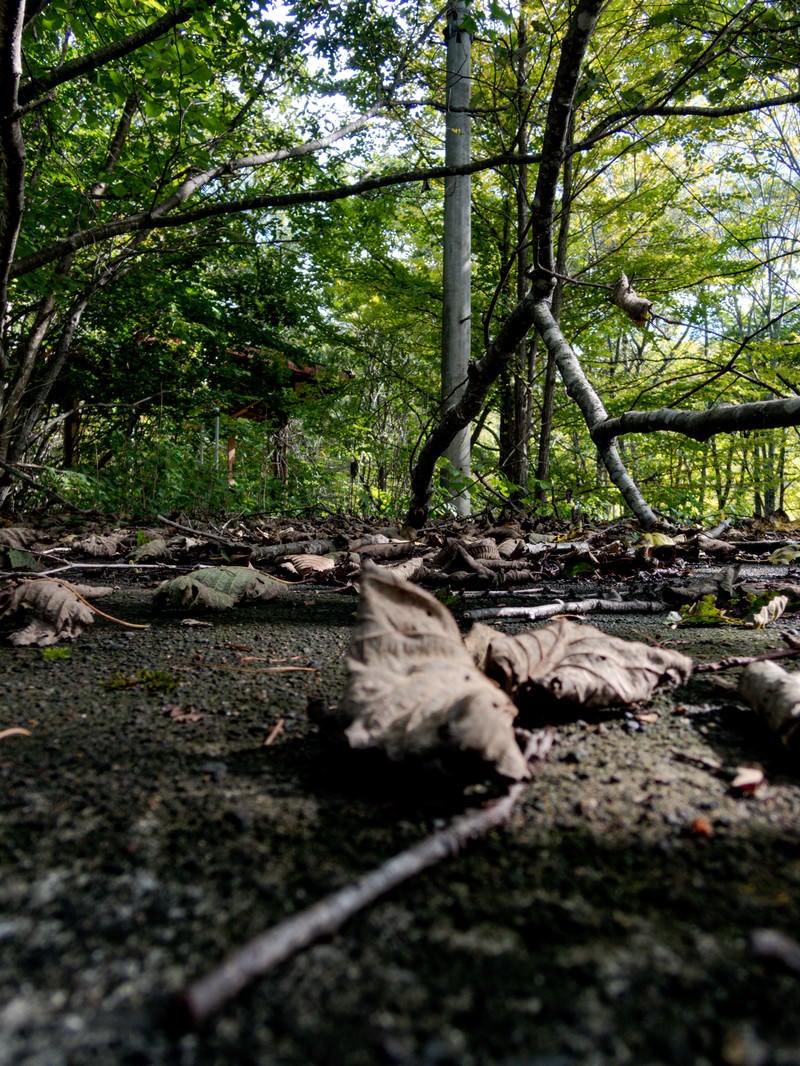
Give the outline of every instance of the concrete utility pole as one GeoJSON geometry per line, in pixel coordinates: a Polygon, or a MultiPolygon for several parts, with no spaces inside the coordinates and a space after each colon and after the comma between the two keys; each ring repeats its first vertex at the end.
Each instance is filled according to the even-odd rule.
{"type": "MultiPolygon", "coordinates": [[[[456,404],[465,385],[471,350],[471,177],[465,174],[447,178],[445,187],[443,271],[442,393],[445,411],[456,404]]],[[[445,166],[459,166],[470,162],[471,35],[461,28],[468,0],[449,0],[447,7],[446,125],[445,166]]],[[[470,425],[458,433],[444,454],[457,473],[459,484],[470,478],[470,425]]],[[[457,514],[470,515],[469,488],[462,488],[453,501],[457,514]]]]}

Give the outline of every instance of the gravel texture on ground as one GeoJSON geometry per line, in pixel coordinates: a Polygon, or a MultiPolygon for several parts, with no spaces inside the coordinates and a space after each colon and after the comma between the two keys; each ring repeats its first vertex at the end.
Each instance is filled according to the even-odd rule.
{"type": "MultiPolygon", "coordinates": [[[[247,940],[426,836],[463,808],[486,800],[484,785],[462,792],[345,752],[314,724],[308,700],[333,705],[341,694],[355,595],[310,590],[293,601],[225,612],[199,628],[151,612],[151,590],[133,585],[103,603],[103,609],[151,628],[131,631],[99,620],[71,646],[69,659],[45,659],[40,650],[0,646],[1,729],[20,725],[32,734],[0,739],[0,1066],[224,1066],[440,1066],[596,1066],[626,1063],[747,1066],[800,1063],[800,974],[753,953],[752,935],[763,928],[800,935],[800,781],[794,766],[750,712],[708,674],[627,713],[607,711],[554,723],[556,744],[506,826],[399,888],[249,988],[201,1032],[170,1035],[169,998],[247,940]],[[768,784],[754,796],[731,788],[732,771],[749,762],[764,766],[768,784]]],[[[781,622],[764,630],[667,628],[662,618],[592,616],[592,624],[629,638],[664,641],[702,662],[779,647],[781,622]]]]}

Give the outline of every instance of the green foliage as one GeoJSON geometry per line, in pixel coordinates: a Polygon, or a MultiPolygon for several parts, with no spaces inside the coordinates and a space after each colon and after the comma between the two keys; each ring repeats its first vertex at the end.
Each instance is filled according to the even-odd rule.
{"type": "Polygon", "coordinates": [[[41,649],[41,657],[45,662],[63,661],[71,659],[71,648],[64,646],[52,646],[41,649]]]}
{"type": "MultiPolygon", "coordinates": [[[[330,509],[392,514],[403,511],[410,463],[439,406],[441,182],[416,183],[351,199],[213,216],[216,207],[242,198],[335,188],[365,177],[440,162],[443,54],[436,6],[417,0],[350,0],[334,5],[292,0],[281,13],[240,1],[198,6],[190,20],[145,46],[46,92],[47,79],[65,64],[147,26],[168,9],[157,0],[118,0],[112,7],[51,0],[25,32],[25,84],[38,103],[22,119],[28,157],[26,204],[4,343],[9,369],[0,406],[1,447],[45,467],[41,481],[83,506],[143,517],[165,509],[194,511],[330,509]],[[169,216],[170,226],[108,235],[28,271],[25,258],[73,234],[155,212],[169,216]],[[298,149],[376,104],[385,101],[372,124],[316,152],[298,149]],[[81,413],[66,469],[56,431],[77,403],[81,413]],[[26,343],[52,300],[50,331],[35,360],[26,360],[26,343]],[[80,327],[58,369],[59,338],[79,309],[80,327]],[[235,483],[228,484],[225,447],[236,436],[235,483]],[[261,423],[228,417],[257,404],[261,423]]],[[[642,11],[613,0],[605,8],[579,86],[568,254],[560,320],[611,415],[639,408],[703,407],[792,394],[800,366],[800,323],[796,307],[800,126],[792,109],[708,118],[656,114],[659,105],[731,105],[785,92],[797,68],[793,4],[757,2],[739,19],[718,4],[658,0],[642,11]],[[608,300],[608,287],[624,270],[659,316],[644,330],[636,329],[608,300]]],[[[679,520],[800,506],[800,468],[795,429],[695,442],[666,435],[620,440],[621,455],[653,507],[679,520]]],[[[561,5],[473,0],[465,28],[474,35],[474,155],[538,148],[566,13],[561,5]]],[[[514,485],[498,469],[498,397],[493,397],[475,448],[475,506],[501,507],[503,499],[559,516],[616,517],[623,507],[601,468],[579,411],[557,394],[547,484],[514,485]]],[[[516,303],[518,165],[504,164],[473,176],[473,338],[476,358],[516,303]]],[[[538,351],[530,388],[536,435],[543,401],[544,362],[538,351]]],[[[454,487],[445,469],[433,495],[436,510],[446,514],[454,487]]]]}
{"type": "Polygon", "coordinates": [[[714,594],[707,594],[696,602],[689,605],[680,606],[679,610],[682,620],[682,624],[696,626],[716,626],[724,623],[731,624],[739,624],[738,620],[731,617],[722,609],[716,605],[716,598],[714,594]]]}

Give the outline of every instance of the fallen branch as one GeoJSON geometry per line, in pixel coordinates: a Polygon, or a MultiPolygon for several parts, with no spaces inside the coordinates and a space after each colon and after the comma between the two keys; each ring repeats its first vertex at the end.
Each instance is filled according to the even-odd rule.
{"type": "Polygon", "coordinates": [[[281,543],[254,547],[244,545],[250,552],[250,558],[252,562],[261,562],[274,561],[284,556],[306,554],[325,555],[341,547],[340,542],[333,539],[325,538],[314,540],[281,543]]]}
{"type": "MultiPolygon", "coordinates": [[[[64,563],[58,567],[43,571],[26,571],[22,570],[6,571],[0,571],[0,576],[41,578],[55,576],[67,570],[108,570],[115,569],[126,570],[129,574],[133,568],[138,571],[150,570],[169,571],[180,570],[186,572],[196,569],[194,565],[181,566],[165,563],[145,564],[137,563],[133,566],[129,563],[113,563],[109,562],[97,563],[81,562],[83,563],[64,563]]],[[[35,553],[41,558],[47,558],[47,553],[35,553]]]]}
{"type": "Polygon", "coordinates": [[[466,612],[464,617],[471,621],[500,618],[523,618],[530,621],[540,620],[563,614],[582,614],[592,612],[621,613],[660,613],[667,610],[662,602],[629,600],[631,601],[607,600],[596,598],[590,598],[579,601],[556,601],[552,603],[529,607],[524,606],[488,608],[466,612]]]}
{"type": "MultiPolygon", "coordinates": [[[[507,822],[524,789],[522,782],[511,786],[506,794],[485,808],[467,813],[454,820],[447,828],[433,834],[414,846],[398,854],[354,883],[333,893],[253,939],[204,977],[191,984],[174,999],[168,1020],[169,1026],[179,1032],[199,1027],[210,1020],[226,1003],[253,981],[320,938],[335,932],[352,916],[398,885],[461,850],[465,845],[507,822]]],[[[551,734],[542,733],[531,736],[526,756],[540,759],[544,757],[552,741],[551,734]]]]}
{"type": "Polygon", "coordinates": [[[756,656],[730,656],[723,659],[711,662],[696,664],[694,673],[717,672],[738,667],[745,667],[755,663],[777,660],[800,656],[800,648],[793,648],[779,649],[756,656]]]}
{"type": "MultiPolygon", "coordinates": [[[[189,526],[178,523],[160,514],[157,514],[157,519],[166,525],[194,537],[217,543],[227,547],[233,547],[234,543],[228,538],[206,531],[201,531],[189,526]]],[[[242,545],[237,543],[234,547],[241,548],[249,548],[249,545],[242,545]]]]}
{"type": "Polygon", "coordinates": [[[739,680],[738,693],[765,722],[772,733],[776,735],[784,746],[795,753],[800,749],[800,673],[789,673],[776,664],[768,662],[757,662],[746,667],[739,680]]]}

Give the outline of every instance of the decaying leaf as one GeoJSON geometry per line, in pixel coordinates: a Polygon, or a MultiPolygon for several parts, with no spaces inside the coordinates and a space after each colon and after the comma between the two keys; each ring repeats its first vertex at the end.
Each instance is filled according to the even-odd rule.
{"type": "Polygon", "coordinates": [[[110,533],[100,535],[92,533],[83,538],[76,539],[72,544],[73,548],[90,556],[100,558],[111,558],[117,555],[123,542],[128,538],[128,532],[124,530],[118,530],[110,533]]]}
{"type": "Polygon", "coordinates": [[[11,527],[0,528],[0,550],[11,548],[20,550],[28,548],[40,539],[40,535],[35,531],[27,527],[19,526],[9,526],[11,527]]]}
{"type": "Polygon", "coordinates": [[[788,596],[777,595],[752,615],[752,622],[755,628],[762,628],[769,623],[778,619],[783,614],[789,603],[788,596]]]}
{"type": "Polygon", "coordinates": [[[480,624],[474,625],[465,642],[489,677],[493,678],[520,704],[530,705],[540,696],[594,708],[635,703],[648,699],[658,685],[675,686],[686,682],[693,669],[693,660],[677,652],[611,636],[591,626],[577,624],[567,620],[559,620],[556,624],[514,636],[503,634],[480,624]]]}
{"type": "Polygon", "coordinates": [[[283,562],[289,565],[293,571],[303,579],[311,578],[320,573],[332,570],[336,564],[335,556],[329,555],[324,556],[309,553],[301,555],[294,554],[286,556],[283,562]]]}
{"type": "Polygon", "coordinates": [[[24,581],[0,595],[0,619],[11,618],[19,614],[27,618],[27,624],[10,635],[9,639],[13,645],[45,647],[56,643],[60,640],[75,640],[93,620],[93,611],[82,600],[76,588],[60,580],[43,578],[24,581]]]}
{"type": "Polygon", "coordinates": [[[364,563],[359,609],[346,662],[349,677],[341,714],[349,724],[345,733],[352,748],[380,748],[394,761],[410,756],[431,757],[453,753],[477,755],[503,776],[518,780],[529,776],[528,764],[515,739],[513,725],[516,709],[509,697],[477,670],[450,612],[431,595],[383,568],[364,563]]]}
{"type": "Polygon", "coordinates": [[[132,553],[130,557],[132,562],[143,562],[146,560],[156,560],[163,559],[169,555],[169,546],[167,540],[162,537],[154,537],[137,547],[132,553]]]}
{"type": "Polygon", "coordinates": [[[691,604],[682,606],[679,611],[682,623],[694,626],[714,626],[724,624],[737,624],[738,620],[727,615],[725,611],[717,606],[714,595],[710,594],[691,604]]]}
{"type": "Polygon", "coordinates": [[[162,583],[154,593],[154,606],[161,609],[180,610],[189,608],[226,609],[247,602],[260,602],[289,597],[293,593],[285,584],[258,571],[247,567],[224,566],[204,568],[162,583]]]}
{"type": "Polygon", "coordinates": [[[790,544],[782,547],[773,552],[769,557],[768,561],[772,564],[777,565],[791,565],[800,555],[800,546],[794,544],[790,544]]]}

